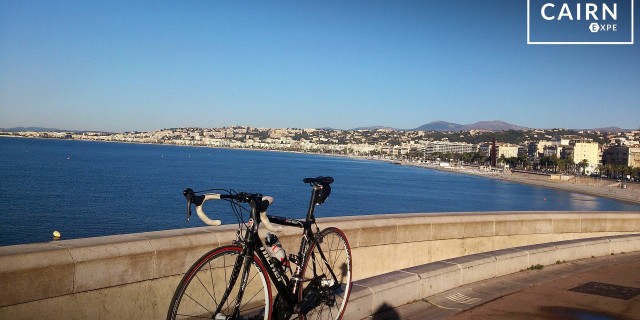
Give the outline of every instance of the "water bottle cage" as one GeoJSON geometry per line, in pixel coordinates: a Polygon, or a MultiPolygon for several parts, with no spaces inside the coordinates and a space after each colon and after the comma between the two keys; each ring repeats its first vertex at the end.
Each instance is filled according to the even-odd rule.
{"type": "Polygon", "coordinates": [[[293,254],[290,254],[288,258],[289,261],[297,265],[300,265],[299,261],[297,256],[293,254]]]}

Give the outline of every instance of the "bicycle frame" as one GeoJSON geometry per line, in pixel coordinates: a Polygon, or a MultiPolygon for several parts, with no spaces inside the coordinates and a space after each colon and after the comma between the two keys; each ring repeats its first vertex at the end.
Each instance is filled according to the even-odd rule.
{"type": "MultiPolygon", "coordinates": [[[[280,225],[302,228],[303,232],[298,254],[294,256],[297,267],[291,278],[287,276],[285,269],[278,263],[273,261],[267,251],[258,233],[260,222],[260,216],[255,204],[251,201],[251,216],[249,224],[241,241],[244,249],[235,262],[231,278],[230,285],[226,290],[214,314],[218,314],[222,306],[227,299],[237,281],[238,276],[242,275],[237,302],[232,318],[238,318],[239,307],[247,282],[248,271],[252,259],[246,258],[256,255],[263,265],[267,266],[267,272],[278,293],[285,301],[289,309],[293,310],[298,303],[297,292],[300,282],[311,279],[301,279],[301,264],[304,260],[304,256],[311,242],[315,244],[322,260],[328,268],[336,284],[337,278],[329,264],[311,227],[315,223],[314,210],[318,193],[323,187],[315,183],[312,188],[311,199],[305,221],[270,215],[266,215],[272,223],[280,225]]],[[[315,265],[313,270],[315,275],[315,265]]]]}

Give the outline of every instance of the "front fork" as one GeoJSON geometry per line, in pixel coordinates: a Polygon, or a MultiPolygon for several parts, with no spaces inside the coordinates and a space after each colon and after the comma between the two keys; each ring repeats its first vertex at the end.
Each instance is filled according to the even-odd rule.
{"type": "Polygon", "coordinates": [[[217,319],[222,307],[224,306],[230,294],[234,287],[240,273],[243,269],[240,286],[233,311],[230,317],[226,317],[224,318],[238,319],[240,315],[240,305],[247,284],[251,261],[254,256],[249,257],[247,252],[253,252],[246,247],[237,258],[234,264],[232,272],[228,282],[228,286],[218,304],[212,318],[217,319]]]}

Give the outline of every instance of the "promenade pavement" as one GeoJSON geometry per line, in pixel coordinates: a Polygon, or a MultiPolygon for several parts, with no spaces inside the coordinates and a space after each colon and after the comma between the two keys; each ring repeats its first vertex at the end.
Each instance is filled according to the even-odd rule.
{"type": "Polygon", "coordinates": [[[526,270],[505,276],[470,284],[374,315],[364,318],[368,320],[398,319],[409,320],[423,320],[510,319],[617,320],[640,319],[640,252],[634,252],[562,263],[543,267],[539,269],[526,270]]]}

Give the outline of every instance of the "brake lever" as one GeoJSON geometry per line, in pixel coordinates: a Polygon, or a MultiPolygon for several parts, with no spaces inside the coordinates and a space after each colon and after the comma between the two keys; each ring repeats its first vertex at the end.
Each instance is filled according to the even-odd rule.
{"type": "Polygon", "coordinates": [[[187,202],[187,222],[190,222],[191,210],[191,203],[190,198],[191,198],[189,195],[187,202]]]}
{"type": "Polygon", "coordinates": [[[183,191],[183,194],[187,200],[187,222],[190,222],[191,210],[191,205],[194,194],[193,190],[190,188],[188,188],[183,191]]]}

